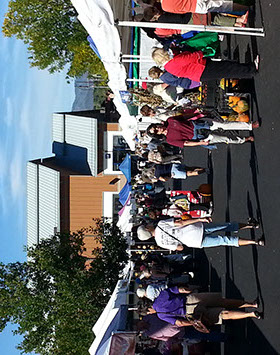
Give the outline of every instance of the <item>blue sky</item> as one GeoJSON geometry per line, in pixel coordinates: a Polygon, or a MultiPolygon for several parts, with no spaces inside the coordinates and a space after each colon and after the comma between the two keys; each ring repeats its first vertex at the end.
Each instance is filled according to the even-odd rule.
{"type": "MultiPolygon", "coordinates": [[[[1,235],[0,240],[0,260],[5,263],[25,260],[25,255],[22,248],[26,243],[26,164],[28,160],[49,156],[51,152],[51,123],[53,112],[71,110],[74,99],[74,83],[66,84],[65,73],[51,75],[46,71],[41,71],[29,67],[27,49],[23,43],[13,38],[4,38],[0,33],[0,70],[1,74],[0,91],[0,214],[1,235]]],[[[14,348],[19,339],[12,337],[9,329],[0,334],[1,354],[10,355],[21,353],[14,348]]],[[[1,0],[0,5],[0,21],[2,26],[4,14],[7,8],[8,0],[1,0]]]]}

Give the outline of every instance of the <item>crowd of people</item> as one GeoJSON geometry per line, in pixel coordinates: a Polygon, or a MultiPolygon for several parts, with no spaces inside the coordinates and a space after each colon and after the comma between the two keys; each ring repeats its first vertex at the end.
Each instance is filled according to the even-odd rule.
{"type": "MultiPolygon", "coordinates": [[[[150,37],[158,39],[160,45],[151,52],[155,65],[150,68],[148,73],[151,79],[161,80],[163,83],[151,84],[146,89],[150,93],[161,97],[161,101],[154,100],[141,105],[138,121],[142,123],[136,138],[137,173],[132,180],[132,200],[136,201],[135,228],[136,241],[143,252],[134,254],[136,292],[140,319],[136,326],[139,332],[152,339],[161,341],[165,344],[158,346],[154,353],[171,354],[174,345],[185,341],[193,343],[201,341],[220,342],[227,340],[228,336],[211,328],[227,320],[237,320],[247,318],[261,319],[261,315],[258,311],[258,300],[252,301],[224,298],[221,293],[205,292],[203,287],[195,283],[196,261],[186,252],[187,248],[205,248],[223,246],[240,247],[252,245],[262,248],[265,244],[263,239],[252,240],[239,237],[238,232],[245,229],[260,228],[259,222],[253,218],[240,222],[226,222],[218,224],[212,222],[213,203],[212,188],[209,184],[200,185],[196,191],[167,192],[165,182],[175,179],[193,179],[202,174],[206,175],[212,172],[204,166],[188,166],[184,164],[184,152],[190,154],[192,147],[201,147],[209,150],[216,149],[219,144],[241,144],[254,142],[253,130],[259,128],[259,122],[249,119],[248,107],[240,104],[234,119],[222,116],[214,107],[211,111],[204,106],[192,101],[189,94],[198,91],[201,84],[228,79],[252,79],[259,71],[259,55],[250,63],[240,63],[228,60],[215,60],[219,51],[219,44],[223,38],[216,33],[211,33],[155,28],[146,31],[150,37]]],[[[202,24],[242,27],[246,26],[250,8],[247,1],[217,0],[136,0],[135,19],[139,21],[151,21],[159,23],[202,24]]]]}

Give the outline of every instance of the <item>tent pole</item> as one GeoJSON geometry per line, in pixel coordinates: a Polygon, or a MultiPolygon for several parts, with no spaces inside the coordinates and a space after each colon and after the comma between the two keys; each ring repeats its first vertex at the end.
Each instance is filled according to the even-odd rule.
{"type": "Polygon", "coordinates": [[[146,79],[142,78],[144,79],[126,79],[127,81],[132,82],[145,82],[158,83],[162,84],[164,83],[160,80],[146,79]]]}
{"type": "Polygon", "coordinates": [[[124,58],[141,58],[145,59],[146,58],[150,58],[150,56],[146,56],[139,54],[141,55],[133,54],[122,54],[121,57],[124,58]]]}
{"type": "Polygon", "coordinates": [[[171,29],[175,29],[191,31],[215,32],[227,34],[236,34],[243,35],[258,36],[263,37],[265,36],[263,28],[229,27],[215,26],[193,25],[179,24],[163,23],[145,22],[123,21],[116,21],[116,25],[120,26],[137,27],[158,28],[171,29]]]}
{"type": "Polygon", "coordinates": [[[122,59],[122,63],[130,63],[128,62],[135,63],[153,63],[155,62],[151,59],[143,59],[139,58],[141,59],[122,59]]]}

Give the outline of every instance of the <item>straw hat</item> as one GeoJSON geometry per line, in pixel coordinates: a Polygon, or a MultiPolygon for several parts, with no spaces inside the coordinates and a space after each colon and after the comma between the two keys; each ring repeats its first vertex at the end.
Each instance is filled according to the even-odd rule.
{"type": "Polygon", "coordinates": [[[145,289],[141,288],[138,288],[136,291],[137,296],[140,298],[141,298],[145,297],[146,294],[145,289]]]}
{"type": "Polygon", "coordinates": [[[145,228],[146,227],[142,225],[138,227],[137,232],[137,236],[141,241],[145,241],[151,238],[152,238],[152,234],[145,228]]]}

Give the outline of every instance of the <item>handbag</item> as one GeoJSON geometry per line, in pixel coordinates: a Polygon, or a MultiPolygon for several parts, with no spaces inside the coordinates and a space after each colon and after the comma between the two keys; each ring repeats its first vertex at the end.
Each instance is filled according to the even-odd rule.
{"type": "MultiPolygon", "coordinates": [[[[197,319],[195,319],[192,315],[188,315],[188,313],[185,317],[190,324],[198,331],[202,333],[210,333],[210,331],[205,324],[204,324],[202,320],[203,314],[197,319]]],[[[158,313],[169,314],[166,312],[156,312],[158,313]]]]}

